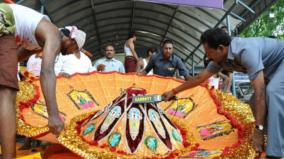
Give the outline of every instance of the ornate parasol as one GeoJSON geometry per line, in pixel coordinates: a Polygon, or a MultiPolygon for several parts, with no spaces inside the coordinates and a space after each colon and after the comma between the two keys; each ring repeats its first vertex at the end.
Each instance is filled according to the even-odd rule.
{"type": "Polygon", "coordinates": [[[254,158],[255,152],[249,142],[249,138],[252,133],[254,121],[252,113],[248,105],[242,103],[232,96],[218,92],[206,86],[199,86],[178,94],[178,99],[170,102],[152,103],[132,103],[132,97],[137,96],[143,96],[149,94],[160,94],[165,91],[169,90],[183,82],[172,78],[167,78],[156,76],[139,76],[131,74],[108,73],[76,74],[69,79],[61,78],[57,79],[57,97],[62,120],[64,120],[66,125],[58,140],[48,132],[46,108],[39,85],[39,81],[35,79],[31,82],[22,82],[20,85],[21,90],[18,94],[17,99],[18,113],[18,132],[23,135],[53,142],[59,142],[77,154],[85,158],[114,158],[118,157],[125,158],[173,158],[177,157],[194,158],[254,158]]]}

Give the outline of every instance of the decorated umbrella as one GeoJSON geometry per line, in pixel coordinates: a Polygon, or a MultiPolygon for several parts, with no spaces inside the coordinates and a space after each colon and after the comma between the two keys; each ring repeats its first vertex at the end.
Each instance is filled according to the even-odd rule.
{"type": "Polygon", "coordinates": [[[174,101],[168,102],[152,103],[146,102],[149,94],[160,94],[182,83],[182,81],[171,78],[166,78],[153,75],[151,76],[139,76],[131,74],[122,74],[113,72],[107,73],[77,74],[68,79],[60,77],[57,81],[57,89],[56,93],[61,114],[61,118],[65,121],[65,128],[58,140],[48,132],[46,107],[43,99],[38,80],[34,80],[20,83],[21,90],[18,94],[17,99],[18,132],[21,134],[43,140],[60,143],[82,157],[87,158],[173,158],[177,157],[192,158],[253,158],[256,154],[249,141],[254,125],[254,119],[249,106],[237,100],[235,97],[216,91],[208,86],[199,86],[180,93],[174,101]],[[132,99],[139,99],[138,102],[132,99]]]}

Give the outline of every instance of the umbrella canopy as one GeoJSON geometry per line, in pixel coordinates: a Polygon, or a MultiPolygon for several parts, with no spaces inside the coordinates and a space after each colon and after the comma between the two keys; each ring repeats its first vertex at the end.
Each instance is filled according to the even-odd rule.
{"type": "Polygon", "coordinates": [[[223,156],[230,158],[236,158],[236,155],[246,158],[255,156],[255,152],[249,142],[249,138],[252,133],[254,119],[251,111],[248,105],[242,103],[232,96],[218,92],[206,86],[199,86],[185,91],[179,94],[177,100],[169,102],[162,102],[157,104],[147,103],[132,103],[132,96],[151,94],[160,94],[175,87],[183,82],[175,79],[156,76],[139,76],[132,74],[122,74],[113,72],[106,73],[77,74],[68,79],[60,77],[57,81],[57,89],[56,94],[61,115],[62,120],[64,120],[66,125],[58,140],[48,132],[46,108],[40,88],[38,79],[31,82],[24,82],[20,83],[21,90],[18,94],[17,98],[18,118],[18,132],[23,135],[30,136],[42,140],[54,142],[59,142],[71,150],[85,158],[94,158],[98,157],[109,158],[117,156],[124,158],[173,158],[178,156],[187,157],[202,157],[207,158],[223,156]]]}

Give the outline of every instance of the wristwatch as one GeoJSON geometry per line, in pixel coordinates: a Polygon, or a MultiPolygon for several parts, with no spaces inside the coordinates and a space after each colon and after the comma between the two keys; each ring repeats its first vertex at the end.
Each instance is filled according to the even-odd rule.
{"type": "Polygon", "coordinates": [[[264,126],[262,125],[256,125],[255,129],[256,128],[258,130],[263,131],[264,130],[264,126]]]}

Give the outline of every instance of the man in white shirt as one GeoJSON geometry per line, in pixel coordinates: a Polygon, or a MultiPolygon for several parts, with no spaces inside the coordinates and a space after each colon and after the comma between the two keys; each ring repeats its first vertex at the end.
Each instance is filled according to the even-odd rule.
{"type": "Polygon", "coordinates": [[[94,64],[95,70],[96,70],[100,72],[110,72],[115,71],[123,73],[125,73],[125,69],[123,63],[118,60],[117,60],[113,57],[115,52],[114,47],[114,46],[110,44],[105,47],[105,57],[100,59],[96,61],[95,66],[94,64]]]}
{"type": "Polygon", "coordinates": [[[41,76],[40,75],[42,60],[42,52],[38,54],[35,54],[31,56],[30,57],[27,63],[27,70],[33,74],[33,75],[39,77],[37,76],[41,76]]]}
{"type": "Polygon", "coordinates": [[[76,73],[87,73],[92,71],[93,69],[91,61],[85,54],[80,51],[79,51],[72,54],[63,56],[63,55],[60,54],[57,59],[55,65],[55,72],[57,76],[71,77],[69,76],[76,73]]]}

